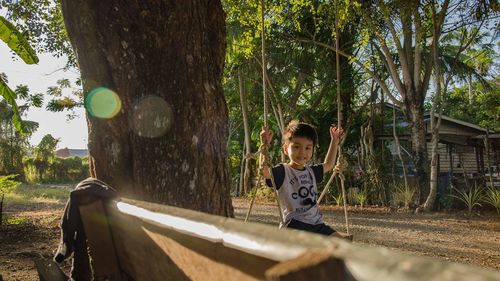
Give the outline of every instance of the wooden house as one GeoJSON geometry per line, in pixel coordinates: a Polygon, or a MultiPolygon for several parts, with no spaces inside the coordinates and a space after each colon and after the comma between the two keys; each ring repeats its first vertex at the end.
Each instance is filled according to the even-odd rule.
{"type": "MultiPolygon", "coordinates": [[[[490,173],[495,185],[500,187],[500,180],[499,176],[500,166],[500,134],[496,133],[488,132],[487,129],[474,124],[443,115],[439,131],[438,156],[438,167],[440,178],[440,185],[449,186],[451,180],[454,185],[471,184],[475,182],[481,184],[490,184],[490,173]],[[485,147],[486,138],[489,142],[489,147],[485,147]]],[[[409,141],[408,124],[403,119],[401,112],[397,118],[397,122],[399,129],[398,137],[403,147],[405,161],[411,176],[412,165],[410,145],[409,141]]],[[[383,141],[390,150],[394,161],[401,167],[395,148],[394,137],[386,128],[383,133],[376,132],[376,138],[383,141]]],[[[431,141],[430,114],[426,113],[424,116],[427,143],[428,158],[430,161],[432,148],[431,141]]],[[[386,108],[390,108],[392,112],[392,104],[386,104],[386,108]]],[[[385,127],[392,126],[385,119],[385,127]]]]}

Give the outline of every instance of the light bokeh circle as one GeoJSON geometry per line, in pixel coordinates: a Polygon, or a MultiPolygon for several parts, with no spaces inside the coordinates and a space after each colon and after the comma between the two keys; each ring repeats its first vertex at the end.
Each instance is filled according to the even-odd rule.
{"type": "Polygon", "coordinates": [[[99,118],[107,119],[112,118],[120,112],[122,104],[120,99],[116,92],[104,87],[94,88],[86,97],[85,100],[85,107],[88,113],[92,116],[99,118]]]}
{"type": "Polygon", "coordinates": [[[139,100],[136,105],[134,105],[131,117],[131,127],[136,134],[142,137],[148,137],[153,138],[162,136],[166,134],[170,128],[174,120],[171,106],[161,97],[150,95],[139,100]]]}

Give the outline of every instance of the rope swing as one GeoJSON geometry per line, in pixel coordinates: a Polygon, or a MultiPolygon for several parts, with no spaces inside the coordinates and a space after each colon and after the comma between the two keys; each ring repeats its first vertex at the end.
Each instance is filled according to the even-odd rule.
{"type": "MultiPolygon", "coordinates": [[[[345,177],[343,173],[347,166],[347,163],[342,155],[342,143],[340,143],[338,149],[338,156],[337,163],[330,178],[317,201],[318,205],[326,193],[334,178],[338,175],[341,181],[341,188],[343,199],[344,210],[346,229],[347,234],[350,235],[347,211],[347,204],[345,188],[345,177]]],[[[264,18],[265,4],[265,0],[261,0],[261,23],[262,67],[262,79],[264,102],[264,128],[268,129],[268,110],[269,98],[266,85],[266,65],[265,32],[264,18]]],[[[336,53],[337,99],[338,111],[337,109],[338,119],[337,127],[341,129],[343,116],[342,113],[343,108],[342,104],[340,82],[340,70],[339,39],[338,16],[338,5],[337,0],[335,1],[336,11],[335,19],[336,53]]],[[[254,155],[247,155],[247,158],[256,158],[256,155],[260,154],[262,163],[268,167],[272,167],[269,154],[269,144],[265,141],[254,155]]],[[[245,222],[247,222],[251,212],[256,196],[257,190],[260,185],[263,178],[262,171],[259,170],[259,177],[257,185],[254,189],[250,205],[245,218],[245,222]]],[[[284,225],[284,219],[277,191],[273,173],[271,172],[272,187],[275,193],[280,217],[280,225],[284,225]]]]}
{"type": "MultiPolygon", "coordinates": [[[[261,61],[262,59],[262,83],[263,87],[264,107],[264,128],[268,129],[268,117],[269,97],[267,91],[266,79],[267,75],[266,70],[266,64],[265,25],[264,21],[265,7],[265,0],[261,0],[261,41],[262,51],[261,49],[262,56],[261,61]]],[[[261,166],[265,165],[268,167],[272,167],[269,154],[269,144],[266,142],[264,142],[257,153],[260,153],[261,157],[261,166]]],[[[277,191],[273,173],[271,173],[271,177],[272,187],[275,193],[277,203],[279,212],[280,220],[280,226],[284,224],[284,219],[281,206],[278,195],[278,191],[277,191]]],[[[259,170],[259,178],[257,186],[254,189],[250,206],[248,210],[245,218],[245,222],[247,222],[251,212],[255,199],[258,187],[259,187],[263,178],[262,171],[259,170]]]]}
{"type": "MultiPolygon", "coordinates": [[[[347,204],[345,186],[345,177],[343,172],[347,167],[347,162],[344,158],[342,154],[342,141],[338,147],[338,156],[337,163],[330,178],[317,201],[317,204],[319,204],[326,193],[328,189],[334,178],[338,175],[340,179],[341,183],[341,190],[343,198],[343,205],[345,220],[346,229],[347,235],[350,235],[349,228],[349,224],[347,210],[347,204]]],[[[335,0],[335,36],[336,66],[336,75],[337,81],[336,85],[337,99],[337,128],[342,128],[343,113],[342,115],[343,107],[341,96],[341,92],[340,81],[341,81],[339,44],[340,43],[339,36],[338,11],[339,9],[338,4],[338,0],[335,0]]]]}

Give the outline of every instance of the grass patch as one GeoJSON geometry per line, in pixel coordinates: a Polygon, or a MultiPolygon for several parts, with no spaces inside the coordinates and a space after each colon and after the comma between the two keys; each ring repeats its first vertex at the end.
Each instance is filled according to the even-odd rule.
{"type": "Polygon", "coordinates": [[[2,226],[3,225],[16,225],[27,224],[29,221],[29,219],[25,217],[18,217],[20,216],[15,217],[7,216],[3,218],[2,226]]]}
{"type": "Polygon", "coordinates": [[[40,220],[40,224],[45,225],[54,225],[60,222],[61,221],[61,217],[59,216],[47,216],[49,217],[45,217],[40,220]]]}
{"type": "Polygon", "coordinates": [[[44,186],[42,187],[34,185],[22,185],[5,194],[5,199],[4,201],[6,205],[13,204],[21,204],[19,205],[34,203],[50,203],[65,202],[69,197],[69,192],[72,190],[68,187],[64,187],[56,186],[58,187],[44,186]]]}

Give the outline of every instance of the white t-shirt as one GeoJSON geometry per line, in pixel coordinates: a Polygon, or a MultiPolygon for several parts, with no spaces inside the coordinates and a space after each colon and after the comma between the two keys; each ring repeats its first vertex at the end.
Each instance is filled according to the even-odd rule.
{"type": "MultiPolygon", "coordinates": [[[[298,170],[293,168],[286,164],[281,164],[273,167],[272,171],[277,187],[279,200],[283,209],[284,220],[285,226],[293,219],[306,223],[314,225],[323,223],[322,216],[317,203],[318,193],[318,189],[317,184],[323,180],[323,168],[322,164],[316,165],[306,165],[304,170],[298,170]]],[[[270,180],[267,180],[268,186],[271,186],[270,180]]]]}

